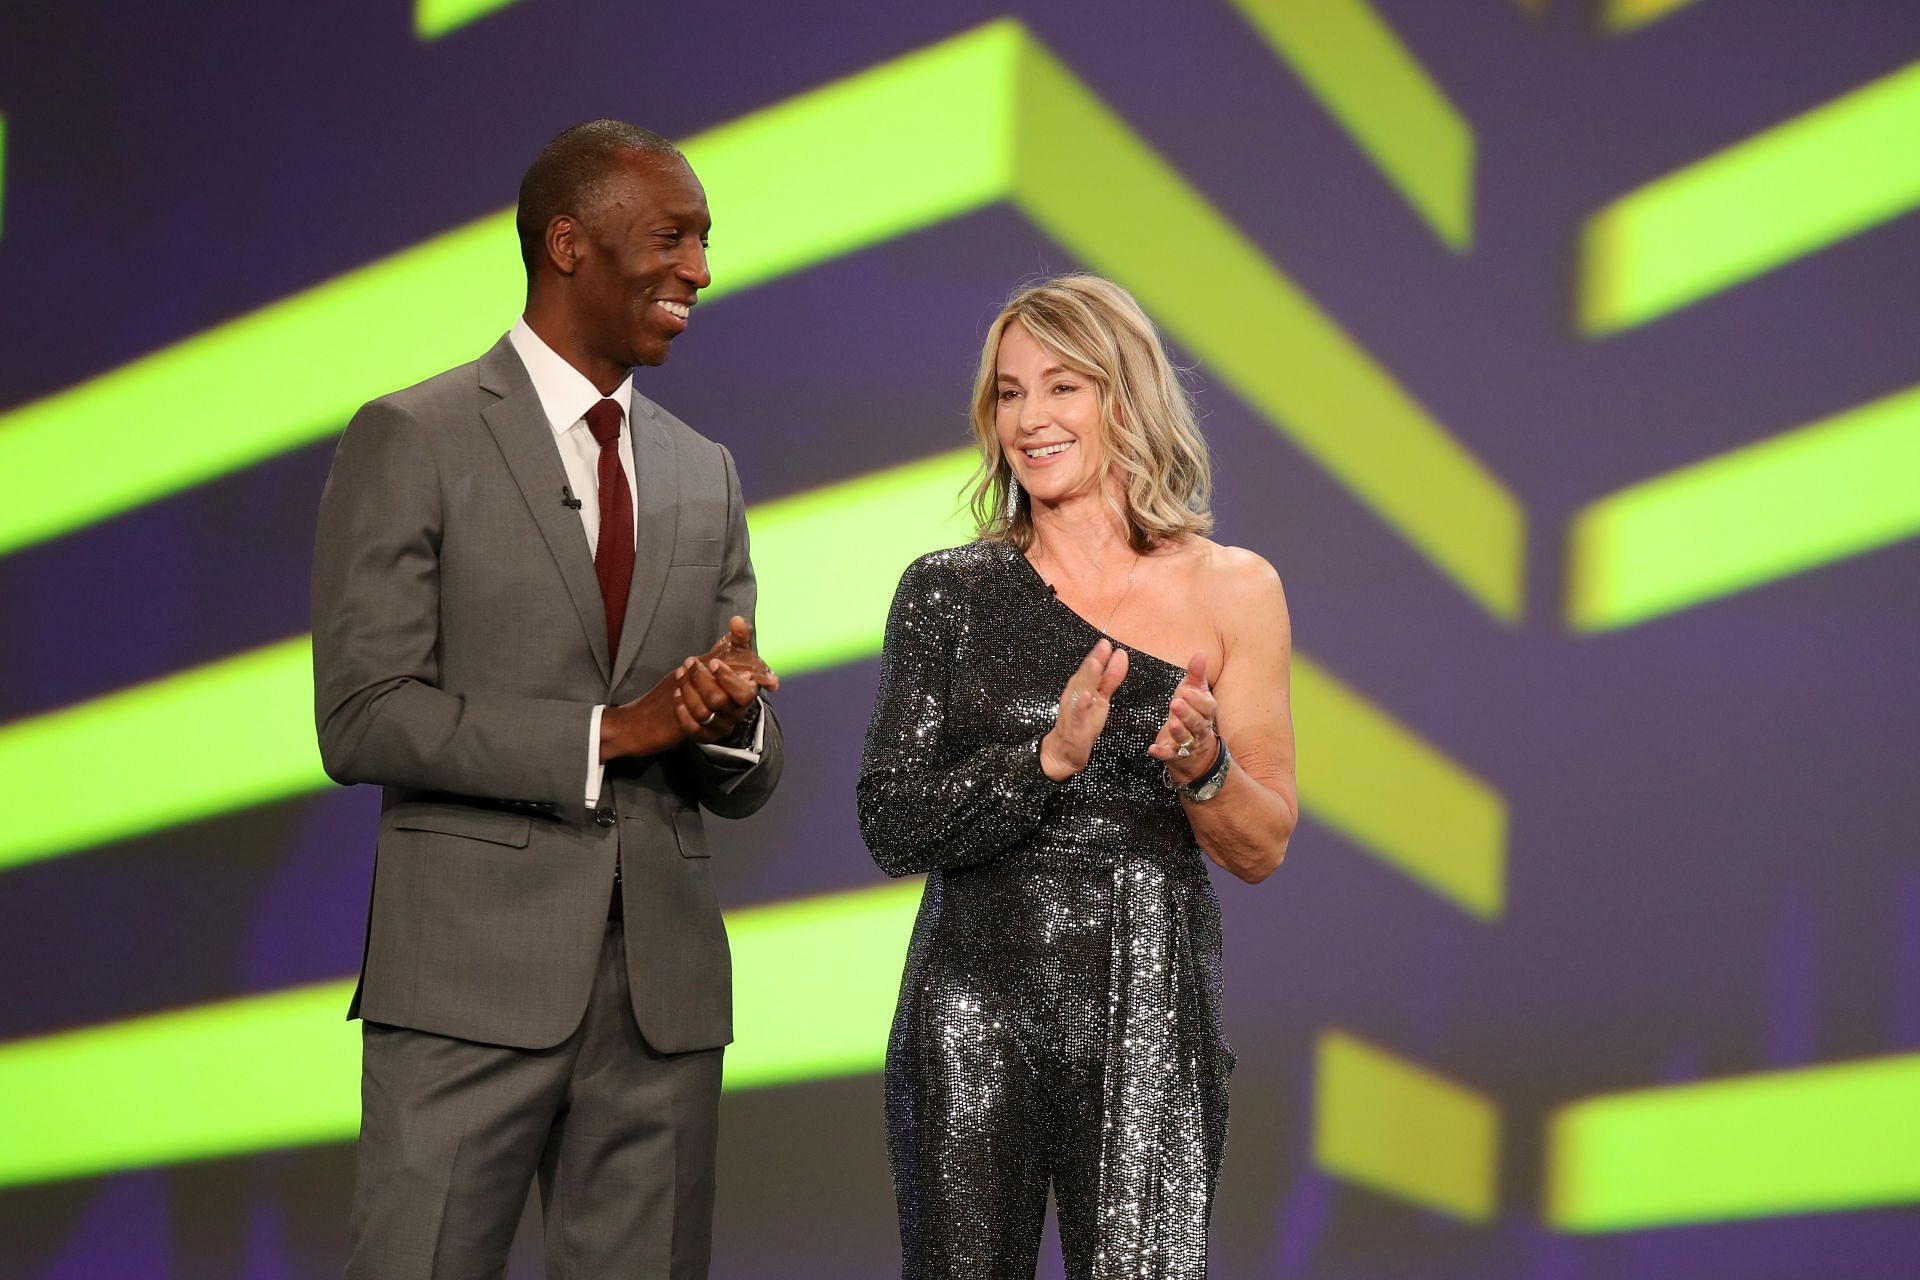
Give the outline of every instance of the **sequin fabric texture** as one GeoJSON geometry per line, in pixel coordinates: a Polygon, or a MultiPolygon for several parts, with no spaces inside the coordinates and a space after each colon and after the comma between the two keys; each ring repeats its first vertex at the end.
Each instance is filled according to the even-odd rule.
{"type": "Polygon", "coordinates": [[[929,875],[909,950],[887,1058],[886,1098],[890,1151],[907,1279],[1032,1280],[1049,1184],[1057,1205],[1067,1274],[1077,1280],[1141,1277],[1193,1280],[1206,1274],[1206,1229],[1225,1140],[1230,1053],[1220,1034],[1219,909],[1184,811],[1147,753],[1183,671],[1135,650],[1087,768],[1062,785],[1044,776],[1036,753],[1068,678],[1102,634],[1060,602],[1016,547],[985,540],[922,558],[905,573],[888,620],[880,684],[857,787],[862,836],[888,875],[929,875]]]}

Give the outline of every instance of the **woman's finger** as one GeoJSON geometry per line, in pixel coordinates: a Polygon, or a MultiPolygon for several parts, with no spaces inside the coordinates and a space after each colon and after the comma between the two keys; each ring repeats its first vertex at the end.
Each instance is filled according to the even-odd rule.
{"type": "Polygon", "coordinates": [[[1088,653],[1069,678],[1062,696],[1063,705],[1080,706],[1085,700],[1086,694],[1099,686],[1103,672],[1109,664],[1113,649],[1109,641],[1102,639],[1088,653]]]}
{"type": "Polygon", "coordinates": [[[1204,690],[1183,685],[1176,693],[1171,701],[1170,708],[1175,709],[1185,708],[1201,720],[1212,721],[1217,719],[1217,702],[1210,693],[1204,690]]]}
{"type": "Polygon", "coordinates": [[[1183,735],[1194,737],[1199,737],[1209,731],[1210,720],[1191,705],[1176,700],[1172,710],[1172,718],[1183,735]]]}

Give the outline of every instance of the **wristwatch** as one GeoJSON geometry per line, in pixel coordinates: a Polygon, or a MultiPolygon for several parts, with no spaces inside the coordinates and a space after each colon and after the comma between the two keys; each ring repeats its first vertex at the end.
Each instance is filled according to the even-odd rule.
{"type": "Polygon", "coordinates": [[[737,749],[750,749],[762,709],[762,703],[758,697],[747,710],[741,722],[731,734],[716,745],[737,749]]]}
{"type": "Polygon", "coordinates": [[[1170,771],[1163,764],[1163,781],[1171,789],[1184,798],[1197,802],[1204,802],[1213,799],[1224,786],[1230,767],[1230,755],[1224,738],[1217,738],[1218,754],[1214,764],[1207,774],[1191,783],[1182,784],[1175,781],[1170,771]]]}

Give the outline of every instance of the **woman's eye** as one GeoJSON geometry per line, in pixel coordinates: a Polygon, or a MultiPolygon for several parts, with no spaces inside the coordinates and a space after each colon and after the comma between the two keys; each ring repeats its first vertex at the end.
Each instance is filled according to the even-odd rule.
{"type": "Polygon", "coordinates": [[[1019,393],[1013,389],[1003,389],[998,394],[998,399],[1003,402],[1006,402],[1016,398],[1019,393]]]}
{"type": "Polygon", "coordinates": [[[1056,384],[1055,390],[1056,394],[1068,394],[1078,389],[1075,384],[1066,383],[1056,384]]]}

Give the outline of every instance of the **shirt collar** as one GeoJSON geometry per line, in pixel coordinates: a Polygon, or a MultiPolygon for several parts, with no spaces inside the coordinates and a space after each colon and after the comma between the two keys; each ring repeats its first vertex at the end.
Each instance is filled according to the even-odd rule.
{"type": "MultiPolygon", "coordinates": [[[[557,438],[582,421],[586,411],[603,398],[591,382],[557,353],[534,332],[523,317],[518,318],[508,337],[529,375],[551,429],[557,438]]],[[[630,373],[608,397],[620,405],[626,422],[631,422],[632,378],[630,373]]]]}

